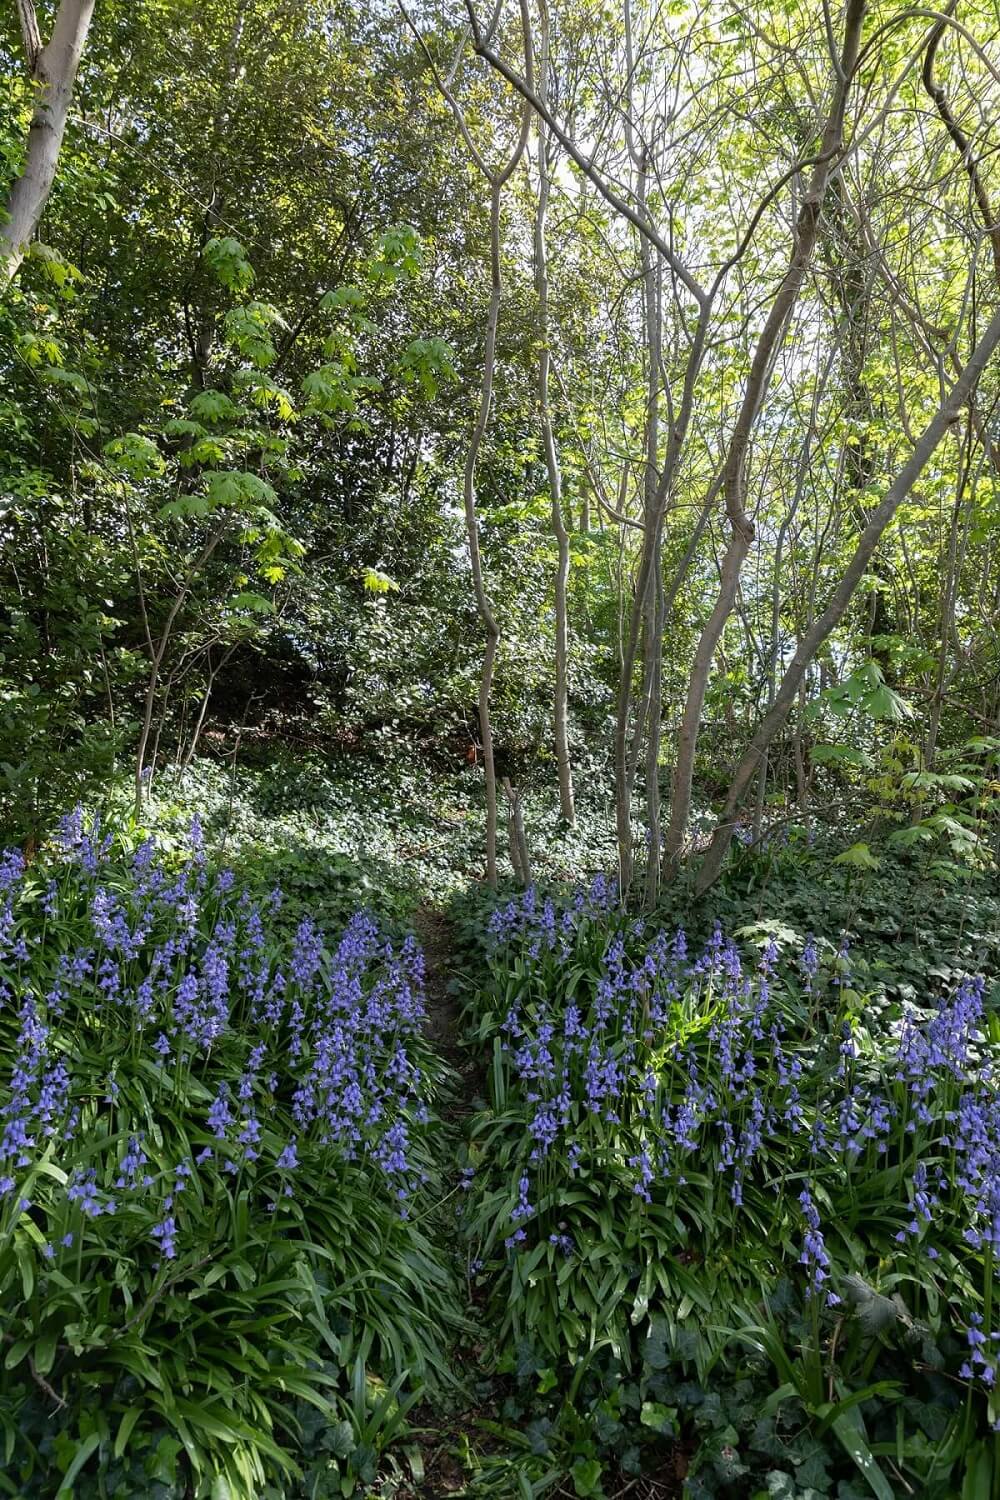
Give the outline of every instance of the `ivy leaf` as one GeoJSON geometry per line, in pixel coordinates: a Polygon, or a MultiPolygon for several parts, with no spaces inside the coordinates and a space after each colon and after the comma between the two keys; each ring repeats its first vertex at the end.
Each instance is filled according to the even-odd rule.
{"type": "Polygon", "coordinates": [[[653,1401],[643,1401],[640,1413],[640,1424],[663,1436],[673,1436],[677,1430],[677,1408],[667,1406],[661,1403],[653,1401]]]}
{"type": "Polygon", "coordinates": [[[571,1470],[575,1495],[583,1500],[595,1500],[604,1494],[601,1482],[602,1467],[600,1461],[595,1458],[585,1459],[581,1457],[576,1459],[571,1470]]]}

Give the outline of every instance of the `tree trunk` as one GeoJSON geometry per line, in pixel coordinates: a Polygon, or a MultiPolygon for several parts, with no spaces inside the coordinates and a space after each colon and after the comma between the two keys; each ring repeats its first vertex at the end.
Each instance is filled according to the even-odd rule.
{"type": "Polygon", "coordinates": [[[485,587],[480,548],[476,493],[476,477],[479,454],[489,421],[495,363],[496,340],[502,291],[500,248],[500,221],[501,185],[495,178],[491,184],[491,286],[479,407],[466,456],[463,491],[467,533],[474,590],[478,611],[486,632],[486,641],[480,679],[478,710],[484,766],[487,807],[486,838],[486,876],[488,884],[495,887],[497,880],[497,786],[490,705],[490,698],[500,630],[485,587]]]}
{"type": "Polygon", "coordinates": [[[28,245],[39,224],[52,187],[78,69],[92,17],[95,0],[62,0],[48,43],[39,50],[39,38],[34,8],[29,0],[17,0],[36,95],[23,170],[11,189],[0,221],[0,293],[8,287],[21,265],[28,245]]]}
{"type": "Polygon", "coordinates": [[[723,466],[723,488],[731,535],[722,565],[718,597],[697,645],[679,731],[664,863],[665,876],[674,873],[685,842],[691,803],[694,765],[704,699],[715,652],[735,602],[742,566],[752,543],[754,528],[744,510],[745,469],[751,439],[769,381],[772,362],[803,283],[815,248],[824,198],[843,142],[846,104],[858,56],[866,0],[848,0],[842,55],[837,66],[832,105],[824,128],[820,150],[797,220],[789,264],[755,349],[742,403],[723,466]]]}
{"type": "MultiPolygon", "coordinates": [[[[644,333],[647,355],[647,400],[643,506],[644,524],[652,533],[653,566],[643,619],[644,701],[646,720],[646,767],[647,857],[644,905],[649,910],[655,905],[659,890],[661,831],[659,757],[662,720],[662,654],[665,617],[662,560],[663,516],[656,505],[659,453],[659,408],[661,385],[661,312],[659,290],[659,264],[646,240],[641,241],[644,290],[644,333]]],[[[647,165],[644,157],[640,170],[640,202],[645,213],[647,165]]],[[[636,734],[641,734],[641,724],[637,723],[636,734]]]]}
{"type": "MultiPolygon", "coordinates": [[[[401,14],[424,52],[438,89],[449,106],[474,165],[490,185],[491,289],[478,413],[469,440],[464,470],[463,491],[466,525],[476,603],[487,637],[480,679],[478,709],[483,752],[487,807],[486,842],[486,879],[495,888],[497,881],[497,784],[490,712],[490,695],[500,632],[484,583],[479,538],[476,492],[476,476],[479,452],[488,427],[492,397],[498,321],[503,288],[500,247],[500,215],[502,191],[524,154],[529,132],[530,109],[527,103],[522,106],[519,130],[513,147],[500,169],[491,169],[475,144],[462,108],[439,72],[411,17],[400,0],[401,14]]],[[[528,9],[524,0],[521,9],[526,85],[530,93],[533,89],[533,49],[528,9]]]]}
{"type": "Polygon", "coordinates": [[[916,443],[914,450],[875,511],[861,536],[855,552],[829,604],[802,639],[784,676],[770,711],[765,715],[733,778],[722,815],[698,875],[697,888],[700,893],[707,889],[719,874],[733,836],[734,818],[763,754],[786,717],[807,668],[819,648],[841,620],[883,534],[943,438],[972,395],[977,382],[1000,344],[1000,311],[983,333],[960,377],[916,443]]]}
{"type": "MultiPolygon", "coordinates": [[[[570,539],[563,512],[561,467],[553,429],[549,398],[550,344],[546,219],[550,189],[549,162],[550,134],[540,122],[538,137],[538,161],[539,181],[534,224],[534,267],[539,319],[538,392],[540,426],[550,495],[552,525],[557,545],[557,561],[554,592],[555,628],[554,740],[557,763],[561,816],[571,826],[575,821],[575,811],[572,768],[568,739],[568,658],[569,654],[568,585],[570,562],[570,539]]],[[[544,102],[547,92],[548,62],[548,16],[543,6],[538,66],[539,94],[544,102]]]]}
{"type": "MultiPolygon", "coordinates": [[[[955,624],[959,567],[959,541],[966,486],[970,478],[971,454],[967,454],[960,463],[957,491],[948,530],[947,557],[943,580],[939,616],[939,642],[924,750],[924,766],[929,772],[934,769],[938,739],[945,698],[952,679],[958,670],[961,657],[958,648],[952,672],[948,672],[948,657],[950,649],[958,647],[955,624]]],[[[917,801],[914,808],[914,820],[923,814],[922,803],[917,801]]],[[[971,445],[973,433],[970,419],[965,440],[971,445]]]]}

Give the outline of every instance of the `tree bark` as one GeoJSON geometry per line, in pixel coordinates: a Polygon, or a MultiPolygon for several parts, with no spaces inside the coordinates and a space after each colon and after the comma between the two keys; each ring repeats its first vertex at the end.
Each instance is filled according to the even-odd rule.
{"type": "Polygon", "coordinates": [[[491,181],[491,288],[479,407],[466,455],[463,486],[464,506],[474,592],[478,611],[486,632],[486,641],[480,677],[478,712],[483,756],[487,807],[486,836],[486,876],[488,884],[495,887],[497,880],[497,785],[490,704],[492,683],[500,631],[485,585],[480,549],[476,491],[476,478],[479,454],[489,421],[495,363],[496,340],[502,291],[500,248],[500,222],[501,188],[498,179],[491,181]]]}
{"type": "Polygon", "coordinates": [[[972,189],[991,247],[995,278],[1000,288],[1000,223],[994,217],[989,197],[970,143],[955,118],[943,87],[934,80],[934,67],[938,47],[957,5],[957,0],[950,0],[943,17],[932,33],[927,45],[922,73],[922,82],[960,155],[972,189]]]}
{"type": "MultiPolygon", "coordinates": [[[[493,888],[497,882],[497,784],[490,709],[490,693],[501,632],[485,587],[479,540],[476,480],[479,453],[489,425],[495,363],[497,329],[503,288],[500,237],[500,214],[503,189],[519,164],[527,144],[531,111],[526,103],[522,106],[517,139],[502,166],[492,169],[474,142],[461,107],[436,65],[402,0],[396,0],[402,16],[423,51],[439,91],[447,103],[475,167],[490,186],[490,237],[491,288],[478,412],[470,436],[464,468],[463,491],[466,526],[477,609],[487,633],[480,679],[478,709],[483,755],[487,806],[486,831],[486,879],[493,888]]],[[[521,13],[527,86],[533,91],[533,53],[527,4],[522,0],[521,13]]]]}
{"type": "Polygon", "coordinates": [[[36,95],[23,170],[10,191],[0,219],[0,293],[7,288],[16,275],[40,221],[53,184],[76,77],[92,17],[95,0],[61,0],[48,44],[41,48],[34,7],[29,0],[17,0],[21,25],[36,95]]]}
{"type": "Polygon", "coordinates": [[[718,827],[715,832],[698,874],[697,888],[700,893],[707,889],[719,874],[733,836],[734,818],[763,754],[787,716],[809,663],[845,614],[858,585],[883,534],[947,432],[973,394],[976,384],[1000,345],[1000,315],[998,311],[977,343],[961,375],[916,443],[912,453],[869,520],[851,560],[826,609],[804,635],[785,674],[770,711],[765,715],[733,778],[718,827]]]}
{"type": "MultiPolygon", "coordinates": [[[[538,135],[538,163],[539,181],[534,224],[534,266],[539,315],[538,393],[540,425],[550,496],[552,526],[558,548],[554,592],[555,630],[554,737],[562,818],[571,825],[576,821],[571,758],[568,739],[568,660],[569,656],[568,585],[570,562],[570,540],[562,505],[562,475],[553,428],[549,395],[550,352],[549,295],[546,219],[550,189],[549,157],[550,134],[540,121],[538,135]]],[[[549,27],[547,12],[543,5],[538,66],[538,95],[544,102],[547,96],[549,27]]]]}
{"type": "Polygon", "coordinates": [[[673,875],[682,852],[690,813],[694,764],[703,706],[712,662],[723,631],[733,609],[742,568],[755,532],[744,508],[745,469],[753,431],[767,388],[773,359],[802,286],[817,242],[823,202],[843,141],[847,100],[858,58],[861,30],[866,7],[865,0],[848,0],[841,56],[836,68],[833,102],[824,127],[821,145],[796,223],[790,260],[753,355],[743,400],[722,468],[725,504],[731,535],[723,560],[718,597],[697,645],[678,736],[670,816],[664,858],[664,875],[673,875]]]}

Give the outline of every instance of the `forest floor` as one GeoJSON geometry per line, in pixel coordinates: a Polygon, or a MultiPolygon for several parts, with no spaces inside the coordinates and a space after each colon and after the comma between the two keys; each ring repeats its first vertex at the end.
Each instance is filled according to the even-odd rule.
{"type": "Polygon", "coordinates": [[[444,910],[425,903],[417,907],[411,919],[413,928],[424,952],[426,991],[426,1034],[457,1075],[456,1106],[459,1110],[466,1102],[471,1109],[476,1082],[468,1051],[461,1044],[461,1006],[456,991],[456,978],[453,956],[454,939],[452,922],[444,910]]]}
{"type": "MultiPolygon", "coordinates": [[[[681,1440],[666,1435],[643,1449],[646,1473],[624,1474],[619,1450],[602,1446],[598,1488],[578,1488],[573,1467],[596,1465],[593,1433],[604,1418],[597,1408],[575,1409],[556,1373],[522,1360],[520,1347],[499,1346],[500,1307],[492,1269],[478,1275],[472,1257],[481,1252],[462,1220],[463,1162],[477,1162],[474,1196],[485,1176],[475,1155],[492,1088],[492,1054],[469,1035],[489,979],[485,935],[494,900],[481,881],[481,808],[473,781],[461,775],[430,778],[404,763],[392,768],[357,758],[335,769],[311,763],[242,769],[236,776],[202,763],[177,787],[161,779],[156,822],[166,841],[181,835],[197,807],[207,840],[231,861],[240,880],[264,894],[279,884],[287,896],[278,921],[288,927],[305,910],[326,930],[335,931],[360,907],[372,908],[395,939],[412,930],[425,956],[426,1036],[444,1065],[434,1100],[441,1195],[432,1212],[435,1234],[463,1292],[450,1327],[457,1330],[448,1356],[454,1379],[408,1413],[405,1433],[379,1454],[379,1482],[365,1492],[379,1500],[513,1500],[530,1495],[617,1500],[678,1500],[704,1477],[706,1465],[689,1423],[681,1440]]],[[[1000,974],[1000,898],[995,885],[962,871],[948,884],[929,860],[881,854],[873,868],[856,869],[840,860],[844,840],[833,827],[793,840],[777,836],[752,850],[736,849],[723,881],[700,903],[679,880],[650,920],[656,928],[683,926],[693,947],[706,943],[718,922],[740,945],[798,945],[811,932],[832,955],[849,932],[851,976],[859,997],[876,996],[892,1007],[952,987],[963,973],[1000,974]]],[[[540,885],[562,891],[614,866],[606,807],[582,794],[577,829],[560,828],[555,804],[538,792],[530,811],[540,885]]],[[[721,1462],[728,1463],[733,1449],[728,1416],[719,1416],[721,1462]]]]}
{"type": "MultiPolygon", "coordinates": [[[[479,1493],[470,1486],[470,1468],[493,1462],[498,1470],[488,1492],[499,1500],[520,1493],[511,1474],[509,1491],[504,1488],[503,1465],[513,1435],[503,1419],[502,1409],[509,1382],[493,1373],[488,1331],[480,1323],[473,1288],[470,1281],[469,1326],[452,1354],[462,1382],[451,1403],[424,1404],[413,1414],[411,1435],[420,1450],[419,1478],[391,1489],[393,1500],[440,1500],[479,1493]]],[[[451,1092],[441,1105],[446,1127],[460,1139],[466,1122],[484,1105],[485,1085],[481,1064],[462,1040],[463,984],[469,982],[456,958],[454,923],[448,911],[424,902],[412,912],[411,925],[423,949],[425,961],[426,1034],[450,1069],[451,1092]]],[[[680,1444],[666,1455],[660,1475],[621,1476],[619,1484],[606,1492],[610,1500],[680,1500],[690,1452],[680,1444]]],[[[576,1500],[576,1489],[558,1484],[549,1493],[557,1500],[576,1500]]],[[[457,1162],[446,1194],[459,1190],[457,1162]]]]}
{"type": "MultiPolygon", "coordinates": [[[[441,1500],[446,1497],[468,1493],[468,1455],[475,1449],[503,1446],[490,1439],[483,1423],[498,1423],[496,1394],[488,1375],[485,1331],[477,1324],[474,1307],[470,1305],[470,1324],[453,1357],[463,1382],[446,1409],[444,1402],[423,1404],[414,1415],[412,1428],[421,1455],[422,1477],[394,1492],[402,1500],[441,1500]]],[[[461,976],[455,957],[455,933],[449,912],[426,902],[415,908],[410,921],[423,950],[425,962],[426,1035],[450,1069],[450,1092],[442,1102],[442,1116],[446,1128],[460,1138],[466,1121],[482,1105],[483,1083],[480,1067],[461,1039],[462,1023],[461,976]]],[[[447,1191],[457,1193],[459,1177],[456,1154],[451,1154],[455,1162],[447,1191]]]]}

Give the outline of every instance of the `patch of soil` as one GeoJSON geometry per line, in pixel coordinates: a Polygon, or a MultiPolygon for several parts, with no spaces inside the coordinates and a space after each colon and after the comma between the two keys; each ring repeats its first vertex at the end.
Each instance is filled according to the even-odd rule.
{"type": "Polygon", "coordinates": [[[459,1116],[472,1112],[483,1091],[483,1074],[479,1063],[461,1041],[461,1007],[456,997],[454,984],[455,970],[452,962],[453,938],[451,923],[441,909],[423,904],[413,914],[413,927],[425,955],[426,1007],[425,1034],[456,1075],[454,1095],[444,1113],[459,1116]]]}

